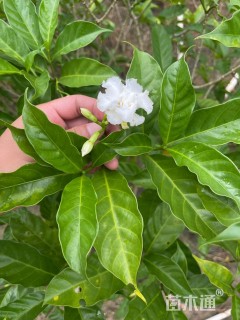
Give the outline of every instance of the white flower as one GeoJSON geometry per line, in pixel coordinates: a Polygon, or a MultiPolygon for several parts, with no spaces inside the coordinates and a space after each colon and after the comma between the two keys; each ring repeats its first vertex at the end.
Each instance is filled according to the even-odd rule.
{"type": "Polygon", "coordinates": [[[153,108],[153,102],[149,97],[149,93],[146,89],[144,92],[142,86],[138,84],[136,79],[127,79],[125,86],[122,82],[120,78],[116,77],[112,77],[102,83],[102,87],[106,89],[104,93],[99,92],[97,99],[97,105],[98,109],[106,114],[109,122],[114,125],[124,123],[128,123],[132,126],[136,126],[142,124],[145,120],[144,116],[140,116],[135,112],[139,109],[144,109],[148,114],[152,112],[153,108]]]}

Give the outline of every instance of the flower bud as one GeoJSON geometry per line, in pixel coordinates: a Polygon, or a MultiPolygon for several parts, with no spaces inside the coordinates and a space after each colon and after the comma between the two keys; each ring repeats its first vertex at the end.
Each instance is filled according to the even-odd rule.
{"type": "Polygon", "coordinates": [[[81,114],[86,118],[91,121],[96,123],[97,121],[98,123],[98,120],[88,109],[84,108],[80,108],[81,114]]]}
{"type": "Polygon", "coordinates": [[[91,152],[93,148],[94,144],[94,143],[89,140],[85,142],[82,147],[81,151],[82,157],[83,157],[91,152]]]}

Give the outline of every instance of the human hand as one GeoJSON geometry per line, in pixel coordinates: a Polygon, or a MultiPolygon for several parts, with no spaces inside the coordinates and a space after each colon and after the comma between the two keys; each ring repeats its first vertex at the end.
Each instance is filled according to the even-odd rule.
{"type": "MultiPolygon", "coordinates": [[[[95,132],[101,129],[101,127],[95,123],[91,123],[85,118],[81,114],[80,108],[84,108],[87,109],[96,116],[99,121],[103,119],[104,114],[96,108],[96,99],[81,95],[73,95],[54,100],[37,106],[40,109],[45,113],[50,121],[64,128],[65,130],[74,132],[84,137],[89,138],[95,132]]],[[[13,138],[9,129],[7,129],[0,138],[0,172],[11,172],[16,170],[22,166],[35,161],[33,159],[21,151],[13,138]]],[[[115,170],[118,166],[118,161],[116,158],[105,164],[106,167],[111,170],[115,170]]],[[[18,128],[24,128],[22,120],[20,116],[12,125],[18,128]]],[[[110,125],[108,128],[108,133],[118,130],[116,126],[110,125]]]]}

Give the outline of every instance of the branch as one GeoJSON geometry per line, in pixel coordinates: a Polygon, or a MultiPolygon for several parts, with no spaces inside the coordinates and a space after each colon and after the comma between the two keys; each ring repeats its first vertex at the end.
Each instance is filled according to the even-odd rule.
{"type": "Polygon", "coordinates": [[[194,86],[194,89],[200,89],[215,85],[217,83],[221,81],[225,78],[233,73],[234,73],[240,68],[240,64],[236,66],[231,69],[230,71],[216,79],[207,83],[200,85],[198,85],[194,86]]]}

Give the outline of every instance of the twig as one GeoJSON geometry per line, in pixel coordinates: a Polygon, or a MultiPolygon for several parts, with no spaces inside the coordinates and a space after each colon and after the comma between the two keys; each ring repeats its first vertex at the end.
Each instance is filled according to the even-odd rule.
{"type": "Polygon", "coordinates": [[[200,57],[202,50],[203,46],[203,42],[201,39],[200,46],[199,45],[197,55],[196,57],[192,72],[192,80],[194,80],[196,73],[197,68],[200,58],[200,57]]]}
{"type": "Polygon", "coordinates": [[[207,83],[200,85],[195,85],[194,88],[196,89],[200,89],[208,87],[214,85],[233,73],[234,73],[240,68],[240,64],[234,67],[228,72],[216,79],[207,83]]]}
{"type": "Polygon", "coordinates": [[[136,28],[137,35],[137,39],[139,44],[140,50],[143,50],[142,36],[140,30],[138,22],[138,19],[132,10],[132,8],[131,4],[129,0],[127,0],[128,7],[130,12],[130,14],[135,24],[136,28]]]}
{"type": "Polygon", "coordinates": [[[110,5],[108,9],[105,13],[101,18],[97,19],[97,22],[100,23],[107,17],[116,4],[117,2],[117,0],[114,0],[111,5],[110,5]]]}
{"type": "Polygon", "coordinates": [[[117,2],[117,0],[113,0],[112,4],[110,5],[108,9],[104,14],[103,16],[99,18],[90,10],[89,6],[85,0],[83,1],[83,5],[84,5],[91,16],[98,24],[102,22],[109,14],[116,4],[117,2]]]}

